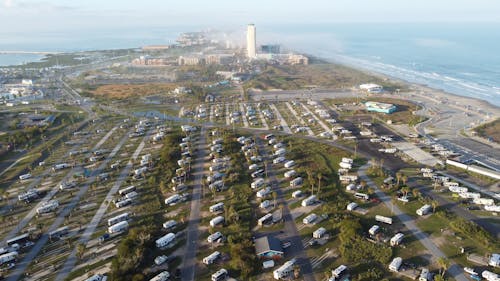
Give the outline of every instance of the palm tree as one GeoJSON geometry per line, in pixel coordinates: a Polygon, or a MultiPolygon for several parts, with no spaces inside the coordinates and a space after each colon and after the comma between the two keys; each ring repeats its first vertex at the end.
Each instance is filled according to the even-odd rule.
{"type": "Polygon", "coordinates": [[[363,189],[367,186],[367,182],[365,180],[361,180],[360,183],[361,189],[363,189]]]}
{"type": "Polygon", "coordinates": [[[306,171],[308,178],[309,183],[311,186],[311,195],[315,194],[314,193],[314,189],[313,174],[311,170],[309,169],[306,170],[306,171]]]}
{"type": "Polygon", "coordinates": [[[317,197],[319,199],[321,187],[321,181],[322,177],[323,177],[321,173],[318,173],[317,176],[318,182],[317,197]]]}
{"type": "Polygon", "coordinates": [[[432,199],[431,204],[433,208],[433,213],[435,213],[436,209],[439,205],[439,204],[437,200],[433,200],[432,199]]]}
{"type": "Polygon", "coordinates": [[[441,257],[437,259],[437,262],[442,271],[441,270],[441,275],[443,278],[446,272],[449,267],[450,263],[448,259],[443,257],[441,257]]]}
{"type": "Polygon", "coordinates": [[[412,191],[413,196],[416,198],[418,198],[420,196],[420,192],[417,188],[413,188],[412,191]]]}
{"type": "Polygon", "coordinates": [[[408,180],[408,177],[405,175],[403,175],[401,179],[403,181],[403,185],[406,185],[408,180]]]}
{"type": "Polygon", "coordinates": [[[401,177],[404,175],[400,172],[397,172],[395,176],[396,176],[397,182],[397,183],[398,188],[400,183],[401,177]]]}
{"type": "Polygon", "coordinates": [[[83,243],[79,243],[77,246],[77,252],[76,254],[78,259],[81,260],[85,252],[86,247],[85,246],[83,243]]]}
{"type": "Polygon", "coordinates": [[[405,186],[401,188],[402,193],[403,191],[404,197],[407,197],[408,192],[410,191],[409,187],[405,186]]]}
{"type": "Polygon", "coordinates": [[[273,191],[272,194],[273,200],[274,202],[273,207],[276,207],[276,202],[278,195],[276,191],[273,191]]]}

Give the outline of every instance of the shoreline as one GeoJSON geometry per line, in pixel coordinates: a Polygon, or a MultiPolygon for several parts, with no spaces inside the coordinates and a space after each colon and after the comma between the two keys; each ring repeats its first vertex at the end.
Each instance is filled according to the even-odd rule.
{"type": "MultiPolygon", "coordinates": [[[[440,98],[439,100],[443,101],[443,97],[454,102],[461,101],[458,103],[453,104],[455,105],[469,105],[485,110],[485,108],[490,108],[487,111],[493,115],[493,117],[499,117],[500,112],[493,112],[500,110],[500,106],[490,103],[489,101],[478,98],[452,93],[442,89],[434,88],[428,85],[413,82],[397,77],[374,71],[369,69],[335,60],[336,59],[328,59],[311,55],[314,57],[324,61],[327,63],[336,64],[352,68],[359,71],[375,76],[382,79],[406,85],[411,90],[408,92],[415,92],[414,94],[418,95],[424,98],[433,99],[416,91],[425,92],[431,92],[437,95],[436,98],[440,98]],[[465,102],[466,101],[473,101],[473,104],[465,102]]],[[[492,118],[486,122],[496,119],[492,118]]]]}

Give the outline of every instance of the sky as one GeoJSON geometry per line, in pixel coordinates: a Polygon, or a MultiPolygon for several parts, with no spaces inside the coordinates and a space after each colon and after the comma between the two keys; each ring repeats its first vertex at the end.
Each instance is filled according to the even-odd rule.
{"type": "Polygon", "coordinates": [[[222,27],[229,25],[243,25],[250,22],[269,25],[278,24],[312,24],[336,22],[500,22],[500,1],[496,0],[310,0],[145,0],[138,1],[116,0],[0,0],[0,41],[8,39],[10,34],[19,34],[35,32],[54,32],[72,30],[90,30],[135,27],[167,27],[171,26],[222,27]]]}

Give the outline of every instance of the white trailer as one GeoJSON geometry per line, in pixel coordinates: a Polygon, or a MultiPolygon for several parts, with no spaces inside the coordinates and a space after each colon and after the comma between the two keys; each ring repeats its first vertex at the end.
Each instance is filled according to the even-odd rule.
{"type": "Polygon", "coordinates": [[[162,227],[163,225],[163,228],[168,230],[174,228],[177,224],[178,223],[174,220],[168,220],[170,221],[165,221],[167,222],[163,223],[162,227]]]}
{"type": "Polygon", "coordinates": [[[293,258],[292,260],[285,262],[282,266],[277,269],[273,271],[273,275],[274,279],[279,280],[287,277],[291,273],[293,272],[293,268],[295,264],[295,260],[293,258]]]}
{"type": "Polygon", "coordinates": [[[468,188],[467,187],[451,186],[448,188],[451,192],[456,193],[463,193],[468,192],[468,188]]]}
{"type": "Polygon", "coordinates": [[[347,266],[343,265],[341,265],[334,270],[332,270],[332,275],[334,278],[338,278],[347,270],[347,266]]]}
{"type": "Polygon", "coordinates": [[[393,259],[389,265],[389,270],[394,272],[398,272],[400,267],[401,267],[402,263],[402,259],[401,257],[397,257],[393,259]]]}
{"type": "Polygon", "coordinates": [[[136,190],[136,187],[132,185],[133,186],[129,186],[125,188],[119,190],[118,193],[119,195],[123,196],[127,194],[128,193],[132,192],[136,190]]]}
{"type": "Polygon", "coordinates": [[[446,187],[459,187],[459,183],[455,182],[452,182],[448,181],[449,182],[445,182],[442,184],[446,187]]]}
{"type": "Polygon", "coordinates": [[[486,198],[474,198],[473,201],[474,204],[476,204],[488,206],[494,205],[494,199],[486,198]]]}
{"type": "Polygon", "coordinates": [[[292,198],[297,198],[302,196],[302,192],[301,190],[297,190],[292,193],[292,198]]]}
{"type": "Polygon", "coordinates": [[[76,182],[74,181],[71,181],[67,182],[61,182],[59,186],[59,189],[62,190],[68,189],[72,188],[76,186],[76,182]]]}
{"type": "Polygon", "coordinates": [[[267,214],[262,217],[258,219],[258,225],[261,226],[265,224],[270,221],[272,221],[273,217],[274,216],[270,213],[267,214]]]}
{"type": "Polygon", "coordinates": [[[339,165],[341,168],[346,169],[352,169],[352,164],[343,162],[340,162],[339,165]]]}
{"type": "Polygon", "coordinates": [[[354,202],[352,202],[347,205],[347,209],[348,211],[352,211],[358,207],[358,204],[354,202]]]}
{"type": "Polygon", "coordinates": [[[118,215],[109,219],[108,220],[108,226],[111,226],[116,224],[120,222],[128,220],[129,216],[129,213],[124,213],[119,215],[118,215]]]}
{"type": "Polygon", "coordinates": [[[167,271],[162,271],[162,272],[158,274],[149,280],[152,281],[165,281],[169,280],[170,276],[169,272],[167,271]]]}
{"type": "Polygon", "coordinates": [[[376,215],[375,218],[376,221],[383,222],[387,224],[392,224],[392,218],[379,215],[376,215]]]}
{"type": "Polygon", "coordinates": [[[426,204],[420,208],[416,210],[416,214],[420,216],[422,216],[426,215],[431,212],[432,208],[432,207],[433,206],[426,204]]]}
{"type": "Polygon", "coordinates": [[[110,234],[122,232],[128,229],[129,225],[127,221],[122,221],[120,222],[115,224],[108,227],[108,233],[110,234]]]}
{"type": "Polygon", "coordinates": [[[276,150],[274,154],[276,156],[282,156],[286,153],[286,149],[285,148],[281,148],[277,150],[276,150]]]}
{"type": "Polygon", "coordinates": [[[203,259],[203,263],[207,265],[209,265],[211,264],[221,256],[221,253],[217,251],[214,252],[208,256],[204,258],[203,259]]]}
{"type": "Polygon", "coordinates": [[[38,198],[38,191],[35,189],[30,189],[23,193],[18,195],[18,200],[21,201],[30,201],[30,200],[38,198]]]}
{"type": "Polygon", "coordinates": [[[223,209],[224,211],[224,204],[223,202],[219,202],[219,203],[213,205],[209,207],[209,211],[213,213],[222,211],[223,209]]]}
{"type": "Polygon", "coordinates": [[[302,222],[304,223],[302,224],[311,224],[315,221],[316,221],[318,217],[315,213],[311,214],[305,217],[302,222]]]}
{"type": "Polygon", "coordinates": [[[254,180],[251,184],[251,188],[253,189],[258,188],[264,185],[265,181],[263,178],[258,178],[254,180]]]}
{"type": "Polygon", "coordinates": [[[131,200],[135,199],[138,195],[139,194],[135,191],[133,191],[131,192],[126,194],[125,197],[126,198],[131,200]]]}
{"type": "Polygon", "coordinates": [[[210,243],[216,242],[219,239],[223,237],[222,233],[218,232],[216,232],[212,234],[207,237],[207,241],[210,243]]]}
{"type": "Polygon", "coordinates": [[[369,229],[368,233],[371,235],[375,235],[380,229],[380,226],[376,225],[374,225],[369,229]]]}
{"type": "Polygon", "coordinates": [[[290,170],[284,173],[284,177],[287,178],[291,178],[297,175],[297,172],[296,171],[292,169],[293,170],[290,170]]]}
{"type": "Polygon", "coordinates": [[[317,239],[322,238],[325,233],[326,233],[326,229],[322,227],[319,228],[312,233],[312,237],[317,239]]]}
{"type": "Polygon", "coordinates": [[[404,234],[402,233],[398,233],[394,235],[390,240],[390,244],[391,246],[395,246],[400,245],[400,244],[402,241],[404,237],[404,234]]]}
{"type": "Polygon", "coordinates": [[[213,274],[212,273],[211,280],[214,281],[218,281],[225,280],[227,278],[228,274],[227,270],[222,268],[213,274]]]}
{"type": "Polygon", "coordinates": [[[182,197],[178,194],[175,194],[165,199],[165,204],[168,205],[172,205],[178,202],[181,198],[182,197]]]}
{"type": "Polygon", "coordinates": [[[57,200],[50,200],[37,209],[36,211],[38,214],[42,214],[51,212],[57,209],[59,205],[59,204],[57,200]]]}
{"type": "Polygon", "coordinates": [[[172,243],[175,239],[175,234],[173,233],[168,233],[155,241],[156,247],[161,249],[167,246],[172,243]]]}
{"type": "Polygon", "coordinates": [[[124,207],[131,204],[132,202],[132,200],[130,199],[126,199],[122,200],[115,202],[115,207],[118,208],[124,207]]]}
{"type": "Polygon", "coordinates": [[[211,220],[210,221],[210,226],[213,227],[214,227],[220,224],[224,223],[225,219],[223,216],[218,216],[216,217],[211,220]]]}
{"type": "Polygon", "coordinates": [[[468,199],[480,198],[481,196],[481,194],[480,193],[468,192],[463,192],[458,194],[461,198],[468,199]]]}
{"type": "Polygon", "coordinates": [[[349,158],[343,157],[341,161],[342,162],[352,164],[353,163],[353,159],[349,158]]]}
{"type": "Polygon", "coordinates": [[[317,198],[316,195],[313,195],[309,196],[310,197],[304,199],[303,201],[302,199],[301,205],[305,207],[308,206],[312,205],[317,202],[317,198]]]}
{"type": "Polygon", "coordinates": [[[32,177],[33,176],[29,173],[21,175],[20,174],[19,178],[21,181],[26,180],[32,177]]]}
{"type": "Polygon", "coordinates": [[[290,187],[298,187],[302,185],[303,183],[303,178],[299,177],[296,178],[290,181],[290,187]]]}
{"type": "Polygon", "coordinates": [[[271,206],[271,202],[268,200],[264,200],[264,201],[260,203],[259,207],[262,209],[266,209],[271,206]]]}
{"type": "Polygon", "coordinates": [[[500,212],[500,205],[494,205],[488,206],[488,205],[484,207],[486,211],[496,212],[500,212]]]}
{"type": "Polygon", "coordinates": [[[295,162],[294,160],[289,160],[291,161],[286,162],[284,165],[285,168],[289,169],[294,167],[296,163],[295,162]]]}
{"type": "Polygon", "coordinates": [[[52,169],[53,169],[53,171],[61,170],[67,168],[72,167],[69,164],[65,163],[60,163],[62,164],[58,164],[54,165],[52,169]]]}
{"type": "Polygon", "coordinates": [[[256,195],[258,198],[262,198],[266,196],[271,193],[271,189],[268,185],[268,187],[262,189],[257,192],[256,195]]]}
{"type": "Polygon", "coordinates": [[[16,260],[18,255],[18,252],[14,251],[13,252],[9,252],[5,254],[0,255],[0,264],[2,264],[10,262],[16,260]]]}
{"type": "Polygon", "coordinates": [[[134,174],[135,176],[139,176],[148,171],[148,167],[142,167],[134,170],[134,174]]]}
{"type": "Polygon", "coordinates": [[[487,270],[484,270],[481,275],[482,275],[482,277],[489,281],[500,281],[500,276],[497,274],[487,270]]]}

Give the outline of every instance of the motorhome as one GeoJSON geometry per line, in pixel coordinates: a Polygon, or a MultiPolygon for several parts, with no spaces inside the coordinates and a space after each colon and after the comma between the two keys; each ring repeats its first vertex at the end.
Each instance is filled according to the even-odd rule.
{"type": "Polygon", "coordinates": [[[175,238],[175,234],[173,233],[168,233],[155,241],[156,247],[159,248],[163,248],[169,245],[174,242],[175,238]]]}
{"type": "Polygon", "coordinates": [[[404,237],[404,234],[400,233],[398,233],[394,235],[390,240],[390,244],[391,246],[395,246],[400,245],[400,244],[402,241],[404,237]]]}
{"type": "Polygon", "coordinates": [[[216,232],[208,236],[207,240],[210,244],[211,243],[215,242],[223,237],[222,233],[218,232],[216,232]]]}
{"type": "Polygon", "coordinates": [[[301,205],[304,207],[312,205],[316,203],[317,201],[317,197],[316,195],[312,195],[308,197],[303,200],[302,199],[301,205]]]}
{"type": "Polygon", "coordinates": [[[402,259],[401,257],[397,257],[393,259],[389,265],[389,270],[394,272],[398,272],[402,264],[402,259]]]}
{"type": "Polygon", "coordinates": [[[312,237],[318,239],[322,238],[326,232],[326,229],[322,227],[319,228],[312,233],[312,237]]]}
{"type": "Polygon", "coordinates": [[[129,213],[124,213],[113,217],[109,219],[108,220],[108,226],[111,226],[116,224],[120,222],[128,220],[129,216],[129,213]]]}
{"type": "Polygon", "coordinates": [[[315,213],[311,214],[305,217],[302,222],[304,223],[302,224],[311,224],[316,221],[318,217],[315,213]]]}
{"type": "Polygon", "coordinates": [[[221,254],[220,252],[216,251],[214,252],[208,256],[204,258],[203,259],[203,263],[207,265],[209,265],[211,264],[219,258],[220,258],[221,254]]]}
{"type": "Polygon", "coordinates": [[[295,259],[292,259],[292,260],[285,262],[282,266],[277,269],[273,271],[273,275],[274,279],[279,280],[283,279],[287,277],[293,272],[293,268],[296,262],[295,259]]]}
{"type": "Polygon", "coordinates": [[[213,205],[209,207],[209,211],[213,213],[223,211],[224,209],[224,204],[223,202],[219,202],[219,203],[213,205]]]}
{"type": "Polygon", "coordinates": [[[122,221],[120,222],[115,224],[108,227],[108,233],[110,234],[122,232],[128,229],[129,225],[127,221],[122,221]]]}
{"type": "Polygon", "coordinates": [[[209,221],[211,222],[209,223],[211,227],[214,227],[220,224],[224,223],[225,220],[223,216],[218,216],[216,217],[209,221]]]}

